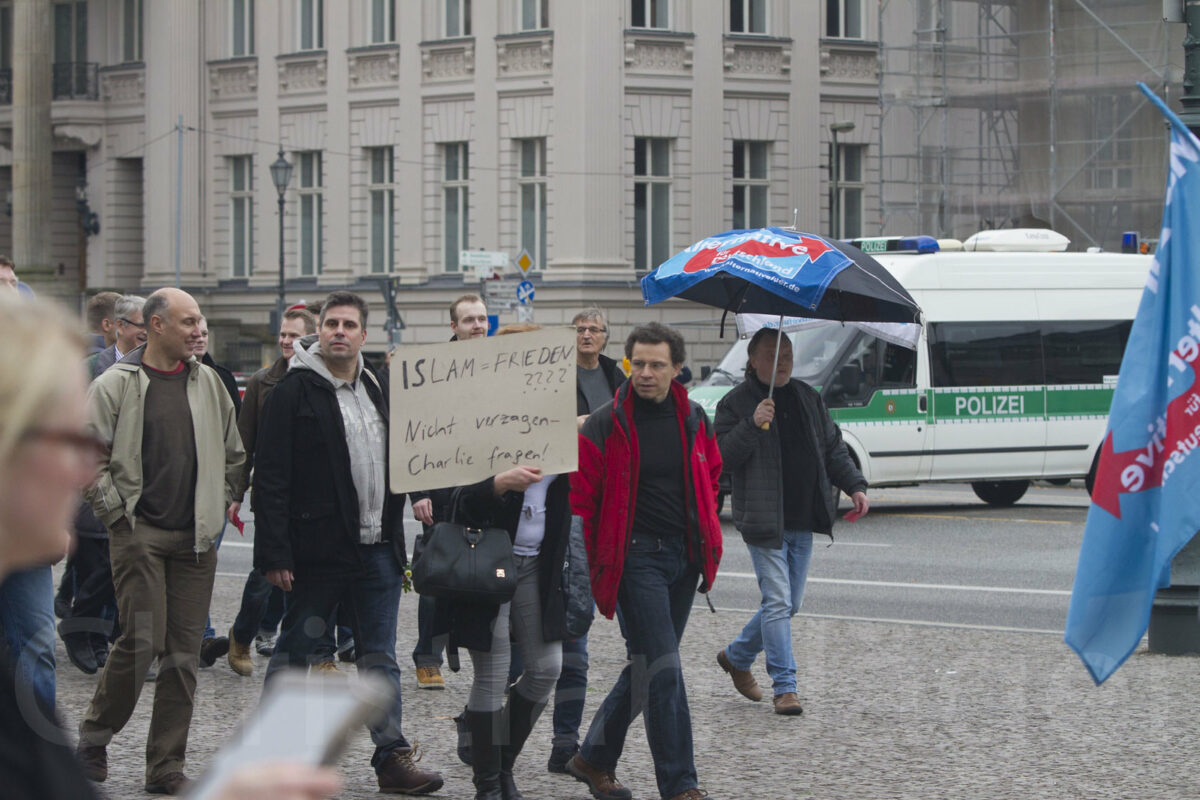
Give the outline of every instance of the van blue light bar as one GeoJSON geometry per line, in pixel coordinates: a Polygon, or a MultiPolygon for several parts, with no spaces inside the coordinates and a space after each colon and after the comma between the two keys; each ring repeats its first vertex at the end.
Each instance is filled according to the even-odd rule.
{"type": "Polygon", "coordinates": [[[934,237],[926,235],[904,237],[867,237],[848,240],[853,245],[868,254],[891,253],[913,253],[920,254],[935,253],[939,251],[939,245],[934,237]]]}

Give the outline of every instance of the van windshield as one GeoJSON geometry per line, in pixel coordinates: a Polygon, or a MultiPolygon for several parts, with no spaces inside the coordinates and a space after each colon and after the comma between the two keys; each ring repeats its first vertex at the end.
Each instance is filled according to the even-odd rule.
{"type": "MultiPolygon", "coordinates": [[[[788,334],[793,346],[793,376],[810,384],[820,384],[832,365],[833,361],[844,346],[858,331],[852,327],[841,325],[829,325],[803,329],[788,334]]],[[[701,384],[707,386],[729,386],[738,384],[744,379],[747,360],[748,339],[740,339],[734,343],[716,368],[701,384]]]]}

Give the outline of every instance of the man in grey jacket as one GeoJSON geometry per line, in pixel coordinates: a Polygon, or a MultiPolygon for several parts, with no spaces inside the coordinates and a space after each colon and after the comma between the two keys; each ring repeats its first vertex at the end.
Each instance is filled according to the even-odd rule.
{"type": "Polygon", "coordinates": [[[95,514],[110,532],[110,556],[122,631],[109,656],[90,705],[81,722],[78,755],[90,780],[103,781],[107,776],[107,743],[126,725],[135,709],[150,662],[158,655],[160,663],[147,742],[146,792],[158,794],[180,794],[187,782],[183,769],[194,698],[201,636],[215,576],[217,555],[214,545],[240,474],[244,453],[230,397],[216,373],[191,355],[199,333],[200,311],[193,297],[177,289],[161,289],[150,296],[142,310],[149,338],[145,346],[134,350],[93,382],[89,394],[89,426],[107,446],[108,454],[100,462],[96,483],[85,492],[95,514]]]}
{"type": "Polygon", "coordinates": [[[868,513],[867,484],[852,460],[838,428],[815,389],[792,377],[792,347],[788,338],[771,329],[761,329],[751,339],[745,380],[723,397],[716,409],[715,428],[724,467],[732,477],[732,517],[749,550],[761,592],[761,606],[738,637],[717,655],[718,664],[731,676],[736,689],[747,698],[759,702],[763,694],[749,670],[758,654],[765,651],[767,672],[773,680],[775,714],[800,715],[790,621],[801,606],[812,548],[812,533],[830,533],[837,512],[833,485],[851,495],[857,515],[868,513]],[[768,398],[769,386],[774,385],[773,398],[768,398]],[[776,341],[780,354],[775,366],[776,341]]]}

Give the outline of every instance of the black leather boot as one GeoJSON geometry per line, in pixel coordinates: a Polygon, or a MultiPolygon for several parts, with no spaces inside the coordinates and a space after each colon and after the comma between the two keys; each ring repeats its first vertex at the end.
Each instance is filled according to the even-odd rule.
{"type": "Polygon", "coordinates": [[[546,703],[535,703],[525,698],[515,688],[509,692],[508,704],[505,711],[508,725],[508,738],[501,750],[500,782],[502,793],[502,800],[525,800],[522,794],[516,787],[513,776],[513,767],[538,718],[546,707],[546,703]]]}
{"type": "Polygon", "coordinates": [[[471,749],[473,776],[473,782],[476,789],[475,800],[503,800],[500,778],[501,758],[501,749],[498,742],[501,735],[502,712],[478,712],[469,710],[465,712],[467,725],[471,738],[471,749]]]}

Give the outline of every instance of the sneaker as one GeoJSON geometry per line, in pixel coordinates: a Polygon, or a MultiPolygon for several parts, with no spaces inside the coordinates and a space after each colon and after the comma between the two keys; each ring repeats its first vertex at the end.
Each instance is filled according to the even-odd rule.
{"type": "Polygon", "coordinates": [[[255,651],[262,656],[268,657],[273,656],[278,637],[275,632],[260,631],[254,640],[255,651]]]}
{"type": "Polygon", "coordinates": [[[420,768],[415,763],[422,758],[415,743],[410,749],[397,749],[389,754],[377,770],[377,780],[381,793],[392,793],[416,795],[428,794],[436,791],[443,786],[444,781],[441,774],[420,768]]]}
{"type": "Polygon", "coordinates": [[[441,690],[445,688],[445,682],[441,674],[439,667],[436,666],[416,667],[416,676],[419,689],[441,690]]]}
{"type": "Polygon", "coordinates": [[[94,782],[102,782],[106,780],[108,773],[106,745],[89,745],[81,740],[76,749],[76,757],[81,765],[86,778],[94,782]]]}
{"type": "Polygon", "coordinates": [[[745,697],[756,702],[761,701],[763,696],[760,688],[751,672],[735,668],[728,658],[723,648],[717,655],[717,662],[722,669],[729,674],[736,690],[745,697]]]}
{"type": "Polygon", "coordinates": [[[250,676],[253,671],[253,664],[250,653],[250,645],[244,645],[238,642],[234,637],[231,629],[229,639],[229,647],[227,658],[230,667],[237,674],[244,676],[250,676]]]}
{"type": "Polygon", "coordinates": [[[774,713],[781,715],[801,715],[803,711],[796,692],[787,692],[774,696],[773,702],[774,706],[774,713]]]}
{"type": "Polygon", "coordinates": [[[200,650],[200,664],[204,667],[210,667],[214,665],[217,659],[225,656],[229,652],[230,642],[229,638],[224,636],[207,638],[202,642],[200,650]]]}
{"type": "Polygon", "coordinates": [[[330,675],[328,674],[338,675],[342,674],[333,660],[325,660],[317,663],[312,666],[312,671],[319,674],[330,675]]]}
{"type": "Polygon", "coordinates": [[[146,783],[144,789],[148,794],[173,795],[178,795],[184,792],[191,782],[182,772],[171,772],[160,778],[146,783]]]}
{"type": "Polygon", "coordinates": [[[590,792],[596,800],[631,800],[632,792],[617,781],[614,772],[598,769],[589,764],[577,752],[567,763],[566,768],[568,773],[587,785],[590,792]]]}
{"type": "Polygon", "coordinates": [[[548,772],[558,774],[569,774],[566,767],[567,763],[578,751],[578,745],[553,747],[547,763],[547,768],[548,772]]]}

